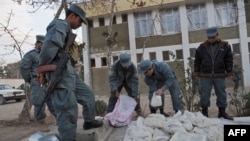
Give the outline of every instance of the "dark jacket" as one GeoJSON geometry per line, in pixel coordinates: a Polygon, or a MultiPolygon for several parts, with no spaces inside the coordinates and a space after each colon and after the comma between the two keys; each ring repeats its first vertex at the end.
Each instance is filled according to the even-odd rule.
{"type": "Polygon", "coordinates": [[[219,40],[216,42],[217,46],[215,50],[214,58],[212,58],[210,46],[210,42],[206,41],[199,46],[196,51],[194,65],[194,76],[200,76],[207,77],[205,76],[212,77],[220,77],[233,76],[233,70],[232,72],[233,64],[233,57],[231,49],[231,46],[225,41],[219,40]]]}
{"type": "Polygon", "coordinates": [[[112,65],[111,70],[109,77],[109,81],[110,87],[112,92],[118,89],[118,87],[122,85],[124,81],[126,82],[128,86],[132,89],[132,96],[137,96],[138,94],[138,83],[137,70],[134,64],[133,63],[129,66],[128,70],[124,70],[119,60],[118,60],[112,65]],[[126,75],[124,78],[124,71],[126,71],[126,75]]]}

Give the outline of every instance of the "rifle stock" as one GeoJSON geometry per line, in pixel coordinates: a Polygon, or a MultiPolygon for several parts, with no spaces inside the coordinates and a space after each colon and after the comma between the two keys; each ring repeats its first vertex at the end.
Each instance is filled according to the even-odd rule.
{"type": "Polygon", "coordinates": [[[65,48],[57,65],[54,74],[55,74],[53,78],[50,80],[48,85],[47,86],[46,90],[45,97],[42,102],[42,106],[41,104],[38,110],[39,114],[40,113],[44,105],[50,98],[52,93],[58,84],[61,80],[62,78],[62,74],[66,67],[67,63],[69,60],[69,54],[68,56],[69,49],[72,45],[73,44],[76,37],[76,34],[69,32],[67,36],[66,41],[65,48]]]}

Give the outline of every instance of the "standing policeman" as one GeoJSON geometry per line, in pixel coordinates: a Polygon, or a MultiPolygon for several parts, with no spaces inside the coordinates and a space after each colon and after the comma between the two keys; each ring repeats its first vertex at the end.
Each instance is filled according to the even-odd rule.
{"type": "MultiPolygon", "coordinates": [[[[42,105],[42,102],[45,96],[45,92],[43,88],[42,88],[37,80],[37,74],[38,76],[36,69],[38,67],[39,63],[39,54],[42,47],[45,36],[41,35],[37,35],[36,38],[35,48],[24,55],[20,67],[21,74],[26,83],[30,83],[31,93],[31,101],[34,106],[34,114],[35,120],[39,122],[40,126],[40,130],[43,132],[47,132],[49,131],[49,127],[46,125],[45,120],[46,115],[45,110],[45,105],[43,105],[41,112],[38,111],[40,106],[42,105]]],[[[51,100],[49,100],[48,102],[47,100],[47,105],[51,113],[55,116],[55,112],[52,105],[51,100]]]]}
{"type": "Polygon", "coordinates": [[[138,93],[138,83],[137,70],[135,66],[131,61],[130,56],[130,54],[125,53],[121,53],[118,60],[112,65],[111,70],[109,77],[109,81],[111,92],[111,94],[109,100],[107,112],[109,113],[113,111],[114,108],[121,91],[123,87],[125,88],[128,94],[128,96],[132,97],[136,100],[137,104],[135,108],[135,112],[136,111],[138,116],[142,115],[141,114],[141,110],[139,102],[138,93]]]}
{"type": "MultiPolygon", "coordinates": [[[[83,114],[84,122],[83,127],[85,130],[93,128],[101,127],[104,122],[95,120],[95,98],[92,90],[80,79],[70,61],[69,59],[64,70],[61,77],[62,78],[51,94],[51,98],[57,115],[57,119],[58,129],[60,136],[60,141],[71,141],[75,140],[76,134],[77,123],[78,115],[78,106],[77,102],[83,105],[83,114]]],[[[85,13],[78,5],[72,4],[66,13],[66,20],[55,19],[49,24],[47,28],[47,32],[43,47],[41,51],[40,58],[39,66],[45,68],[51,66],[52,63],[58,65],[61,59],[63,59],[62,53],[65,49],[66,38],[69,33],[72,32],[72,29],[76,29],[80,27],[82,23],[87,24],[85,17],[85,13]]],[[[42,72],[39,75],[41,82],[45,81],[41,79],[45,77],[48,83],[49,83],[55,75],[54,70],[42,72]]]]}
{"type": "Polygon", "coordinates": [[[217,101],[216,104],[219,108],[219,112],[218,117],[222,117],[226,119],[233,120],[233,118],[229,116],[225,111],[227,106],[227,94],[225,90],[226,86],[225,85],[225,76],[232,80],[233,78],[233,57],[230,45],[225,41],[224,41],[219,38],[218,29],[217,27],[209,27],[206,32],[207,36],[207,40],[198,47],[196,51],[194,65],[194,76],[196,80],[200,79],[200,89],[201,93],[200,101],[203,115],[208,116],[208,108],[210,105],[210,100],[212,87],[214,87],[215,93],[217,97],[217,101]]]}

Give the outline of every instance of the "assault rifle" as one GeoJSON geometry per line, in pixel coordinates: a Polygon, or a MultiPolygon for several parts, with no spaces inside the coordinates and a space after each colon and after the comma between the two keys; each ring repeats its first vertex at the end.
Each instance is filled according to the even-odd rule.
{"type": "MultiPolygon", "coordinates": [[[[76,34],[69,32],[66,38],[65,48],[61,55],[60,54],[60,59],[57,65],[56,66],[54,73],[54,76],[50,81],[46,88],[45,98],[43,99],[42,104],[43,105],[40,105],[38,112],[40,113],[46,101],[47,102],[50,98],[52,93],[58,84],[61,80],[62,78],[62,74],[65,69],[68,62],[70,58],[69,55],[69,49],[73,44],[76,37],[76,34]]],[[[41,67],[43,67],[42,65],[41,67]]]]}

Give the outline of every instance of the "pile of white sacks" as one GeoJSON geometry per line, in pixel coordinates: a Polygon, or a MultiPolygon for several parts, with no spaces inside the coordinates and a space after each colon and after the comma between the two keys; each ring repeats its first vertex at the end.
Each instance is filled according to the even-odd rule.
{"type": "Polygon", "coordinates": [[[125,134],[124,141],[185,141],[223,141],[224,135],[223,130],[224,124],[229,124],[234,122],[232,121],[224,120],[216,118],[208,118],[204,116],[199,112],[194,112],[184,111],[182,114],[179,110],[174,116],[165,118],[162,114],[150,114],[147,118],[140,117],[135,121],[131,122],[127,129],[125,134]]]}

